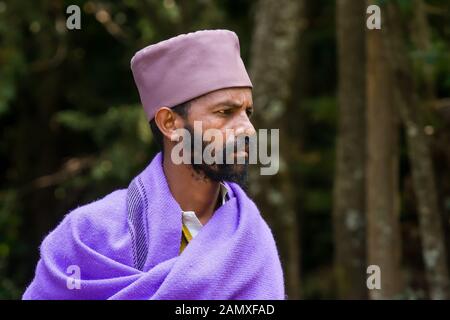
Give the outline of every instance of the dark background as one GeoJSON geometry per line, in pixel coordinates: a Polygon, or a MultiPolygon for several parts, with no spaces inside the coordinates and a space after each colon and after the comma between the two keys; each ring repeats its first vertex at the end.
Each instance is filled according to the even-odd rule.
{"type": "Polygon", "coordinates": [[[366,4],[359,0],[215,0],[180,0],[68,1],[56,0],[22,1],[0,1],[0,299],[18,299],[31,279],[38,259],[38,247],[43,238],[71,209],[99,198],[118,188],[126,188],[132,177],[145,167],[157,151],[142,109],[130,69],[130,59],[136,51],[150,44],[179,34],[202,29],[226,28],[235,31],[240,39],[241,53],[254,84],[255,124],[257,128],[279,128],[282,166],[276,177],[252,176],[253,185],[250,192],[274,231],[282,259],[290,298],[398,298],[403,299],[448,298],[450,200],[450,3],[446,1],[402,0],[370,1],[381,6],[382,30],[366,29],[366,4]],[[381,267],[382,289],[375,292],[366,288],[366,269],[371,263],[381,267]],[[66,7],[73,3],[81,8],[81,30],[66,30],[66,7]]]}

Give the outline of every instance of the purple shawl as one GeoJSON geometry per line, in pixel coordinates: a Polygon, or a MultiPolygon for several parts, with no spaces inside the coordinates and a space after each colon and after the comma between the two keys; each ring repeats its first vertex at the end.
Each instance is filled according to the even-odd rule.
{"type": "Polygon", "coordinates": [[[182,231],[182,210],[171,194],[162,167],[162,156],[160,152],[143,171],[133,179],[128,188],[115,191],[99,200],[77,208],[65,216],[63,220],[43,241],[40,247],[41,257],[36,268],[35,277],[24,293],[23,299],[235,299],[285,299],[282,269],[272,234],[255,205],[237,184],[226,183],[230,198],[226,203],[217,209],[212,217],[179,256],[182,231]],[[79,278],[75,277],[74,268],[79,268],[79,278]],[[73,278],[77,281],[78,287],[71,285],[73,278]]]}

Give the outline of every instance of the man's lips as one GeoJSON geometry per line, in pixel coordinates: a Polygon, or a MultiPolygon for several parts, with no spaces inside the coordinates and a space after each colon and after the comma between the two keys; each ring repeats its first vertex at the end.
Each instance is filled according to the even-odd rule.
{"type": "Polygon", "coordinates": [[[243,151],[238,151],[240,152],[234,153],[234,157],[237,158],[248,158],[248,156],[247,152],[243,151]]]}
{"type": "Polygon", "coordinates": [[[240,150],[233,152],[234,155],[238,157],[248,157],[249,153],[249,148],[247,144],[243,150],[241,150],[242,148],[240,150]]]}

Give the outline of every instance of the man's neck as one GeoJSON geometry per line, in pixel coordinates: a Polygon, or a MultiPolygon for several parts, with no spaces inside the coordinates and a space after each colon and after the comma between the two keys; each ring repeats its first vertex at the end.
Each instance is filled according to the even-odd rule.
{"type": "Polygon", "coordinates": [[[220,191],[220,183],[216,182],[204,177],[193,170],[192,166],[184,164],[176,165],[172,163],[170,157],[163,157],[163,168],[171,193],[180,206],[183,211],[193,211],[199,220],[203,225],[207,223],[214,213],[217,203],[220,191]]]}

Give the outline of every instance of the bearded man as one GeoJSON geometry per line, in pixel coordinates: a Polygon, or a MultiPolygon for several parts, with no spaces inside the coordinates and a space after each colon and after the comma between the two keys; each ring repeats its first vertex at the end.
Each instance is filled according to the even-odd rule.
{"type": "MultiPolygon", "coordinates": [[[[246,194],[241,185],[245,185],[247,162],[207,163],[203,161],[176,162],[172,151],[180,141],[179,130],[183,129],[195,137],[194,122],[200,123],[203,132],[213,128],[223,134],[223,139],[208,141],[201,136],[200,150],[191,150],[190,159],[203,152],[210,141],[215,153],[225,153],[226,147],[236,143],[236,137],[255,135],[255,130],[249,119],[252,113],[252,85],[240,55],[239,39],[235,33],[227,30],[204,30],[178,36],[147,47],[137,52],[131,61],[131,67],[144,109],[156,141],[162,149],[142,172],[134,178],[126,189],[117,190],[96,201],[77,208],[66,215],[62,221],[43,241],[40,247],[40,257],[33,280],[24,293],[23,299],[284,299],[285,295],[282,269],[273,236],[254,203],[246,194]],[[233,132],[232,139],[226,132],[233,132]]],[[[248,148],[232,153],[233,159],[248,158],[248,148]]]]}

